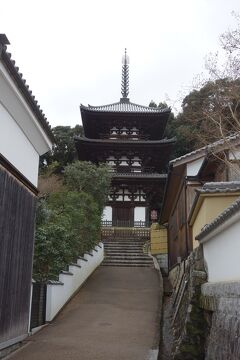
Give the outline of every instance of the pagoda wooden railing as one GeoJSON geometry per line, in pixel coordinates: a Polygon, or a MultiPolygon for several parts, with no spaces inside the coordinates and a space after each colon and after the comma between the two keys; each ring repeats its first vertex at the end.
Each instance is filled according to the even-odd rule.
{"type": "Polygon", "coordinates": [[[129,228],[127,227],[136,228],[147,228],[149,227],[149,223],[145,221],[139,221],[121,220],[117,220],[113,221],[103,220],[102,223],[102,227],[120,227],[129,228]]]}
{"type": "Polygon", "coordinates": [[[140,221],[134,222],[134,224],[139,226],[132,227],[134,226],[130,226],[129,227],[130,223],[126,224],[128,226],[123,227],[123,221],[121,224],[122,226],[113,226],[111,221],[103,221],[102,223],[101,234],[102,240],[113,239],[122,238],[129,239],[142,240],[146,241],[150,239],[150,228],[146,226],[146,222],[142,221],[140,221]]]}

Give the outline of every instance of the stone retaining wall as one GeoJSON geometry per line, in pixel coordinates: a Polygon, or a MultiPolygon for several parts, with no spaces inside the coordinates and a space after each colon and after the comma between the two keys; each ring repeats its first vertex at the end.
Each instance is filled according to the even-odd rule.
{"type": "Polygon", "coordinates": [[[192,359],[204,359],[204,347],[208,325],[204,316],[204,311],[200,306],[201,286],[206,280],[206,274],[204,270],[204,266],[202,252],[202,248],[200,247],[193,251],[189,257],[185,262],[185,269],[181,276],[180,276],[171,300],[172,304],[172,317],[174,336],[174,342],[172,355],[172,359],[192,359]]]}
{"type": "Polygon", "coordinates": [[[222,360],[236,360],[240,359],[240,281],[235,282],[207,283],[202,285],[200,302],[200,306],[205,310],[205,314],[210,313],[211,315],[211,326],[209,336],[207,340],[205,360],[210,360],[215,359],[222,360]]]}
{"type": "Polygon", "coordinates": [[[208,360],[240,360],[240,281],[211,283],[207,281],[207,275],[205,271],[203,255],[201,245],[193,251],[185,262],[179,265],[179,270],[174,272],[176,280],[171,282],[174,284],[174,290],[171,298],[170,309],[174,338],[170,359],[185,360],[203,359],[208,360]]]}

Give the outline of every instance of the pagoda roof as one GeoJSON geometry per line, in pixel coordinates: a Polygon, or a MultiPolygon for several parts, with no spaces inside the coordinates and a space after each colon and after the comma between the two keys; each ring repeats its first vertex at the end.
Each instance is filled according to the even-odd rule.
{"type": "Polygon", "coordinates": [[[172,147],[175,143],[175,139],[147,140],[124,140],[124,141],[112,139],[102,140],[104,139],[91,139],[83,137],[75,137],[76,148],[78,153],[79,160],[89,161],[96,162],[102,162],[106,161],[107,156],[112,154],[127,153],[134,153],[139,156],[145,159],[145,168],[154,168],[156,172],[160,172],[165,168],[169,158],[172,147]]]}
{"type": "Polygon", "coordinates": [[[88,106],[81,104],[80,109],[85,136],[89,138],[98,139],[105,135],[109,135],[111,128],[115,127],[121,130],[123,127],[130,128],[136,128],[144,137],[144,135],[150,139],[155,140],[163,138],[167,121],[171,112],[169,107],[164,108],[144,106],[131,102],[128,96],[129,94],[129,59],[126,49],[122,61],[122,68],[121,95],[120,101],[109,104],[97,106],[88,105],[88,106]]]}
{"type": "Polygon", "coordinates": [[[97,107],[89,107],[81,106],[81,114],[85,137],[97,139],[101,137],[101,134],[109,134],[110,129],[113,127],[121,128],[122,127],[135,127],[147,135],[152,139],[161,139],[164,135],[165,127],[171,111],[169,108],[162,110],[164,109],[151,108],[129,103],[130,104],[122,103],[118,103],[97,107]],[[127,111],[130,107],[132,111],[127,111]],[[136,111],[137,107],[139,111],[136,111]],[[140,111],[141,108],[144,111],[140,111]]]}
{"type": "Polygon", "coordinates": [[[166,108],[162,109],[157,107],[149,107],[133,103],[128,100],[130,99],[120,99],[120,101],[115,103],[105,105],[97,106],[93,106],[91,105],[85,106],[81,104],[80,109],[92,112],[104,112],[125,113],[158,113],[156,114],[163,113],[170,113],[171,109],[170,108],[166,108]]]}

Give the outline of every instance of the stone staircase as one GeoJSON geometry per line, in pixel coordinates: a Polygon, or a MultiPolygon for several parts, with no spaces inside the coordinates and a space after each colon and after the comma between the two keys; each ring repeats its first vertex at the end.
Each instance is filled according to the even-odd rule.
{"type": "Polygon", "coordinates": [[[105,256],[104,260],[102,264],[104,266],[112,266],[133,267],[149,267],[153,266],[153,262],[151,258],[147,255],[143,253],[143,246],[146,240],[142,240],[134,238],[119,238],[115,239],[109,239],[102,241],[104,242],[105,256]]]}

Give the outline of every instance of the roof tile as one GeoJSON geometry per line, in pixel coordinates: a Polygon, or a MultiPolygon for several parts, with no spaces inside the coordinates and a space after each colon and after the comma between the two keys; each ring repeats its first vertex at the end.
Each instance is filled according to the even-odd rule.
{"type": "Polygon", "coordinates": [[[38,119],[39,123],[46,133],[51,141],[54,142],[54,137],[49,124],[46,120],[46,118],[31,91],[26,83],[26,79],[23,79],[23,74],[19,72],[19,67],[17,67],[15,61],[11,57],[11,53],[7,52],[7,46],[2,43],[1,44],[1,40],[4,34],[0,34],[0,42],[0,46],[2,46],[0,53],[0,57],[4,65],[9,73],[12,77],[14,81],[17,85],[28,103],[35,114],[37,119],[38,119]]]}
{"type": "Polygon", "coordinates": [[[216,193],[236,192],[240,192],[240,181],[233,181],[229,182],[213,182],[205,183],[202,188],[198,189],[196,189],[197,192],[201,194],[216,193]]]}
{"type": "Polygon", "coordinates": [[[170,161],[170,164],[174,164],[182,161],[183,160],[187,160],[193,156],[198,154],[201,155],[201,153],[207,153],[213,151],[217,147],[221,145],[229,145],[229,141],[230,142],[234,140],[240,139],[239,133],[234,135],[230,136],[225,139],[222,139],[195,150],[182,156],[177,158],[170,161]]]}
{"type": "Polygon", "coordinates": [[[198,240],[201,240],[207,235],[217,228],[222,224],[229,219],[238,212],[240,211],[240,198],[239,198],[234,202],[227,208],[217,217],[210,223],[204,226],[204,227],[200,233],[200,234],[196,236],[197,241],[198,240]]]}
{"type": "Polygon", "coordinates": [[[88,105],[88,107],[81,105],[82,110],[83,109],[87,109],[88,111],[107,112],[122,112],[143,113],[162,113],[169,112],[172,110],[169,108],[162,109],[155,107],[150,107],[144,106],[129,102],[120,102],[122,101],[115,103],[106,105],[98,106],[94,106],[88,105]]]}

